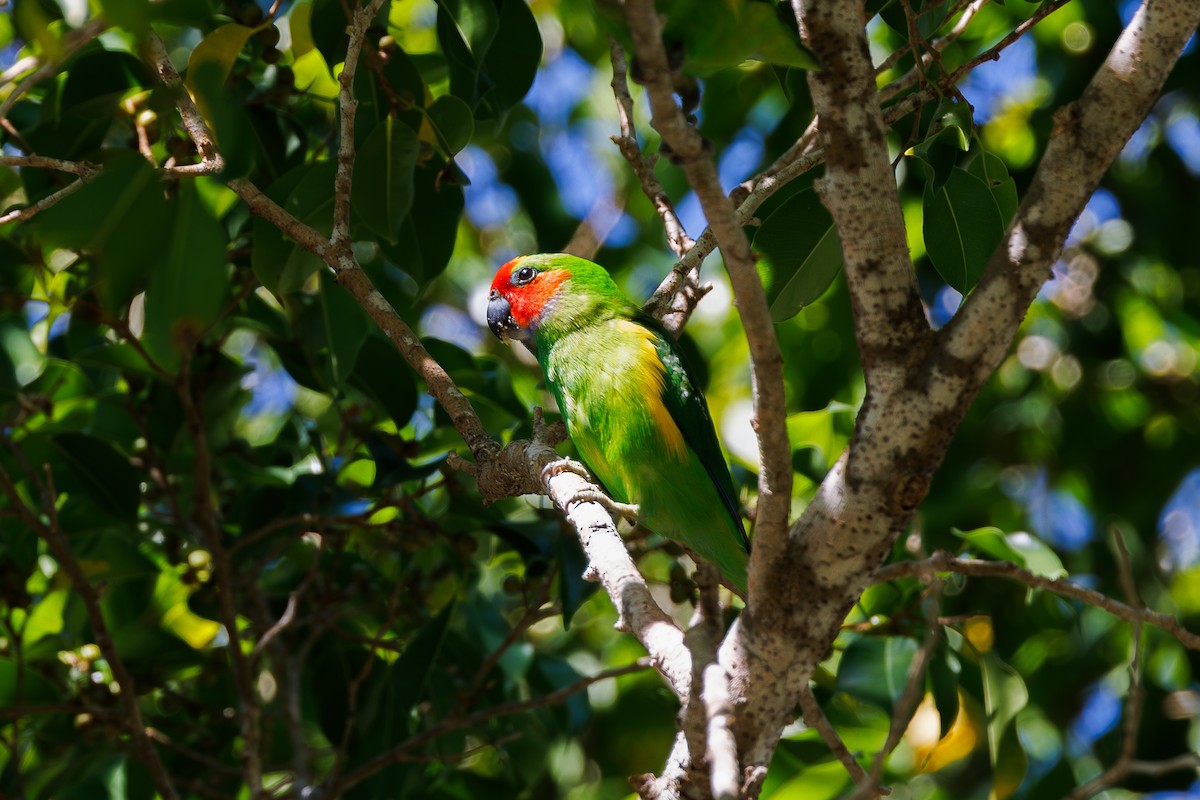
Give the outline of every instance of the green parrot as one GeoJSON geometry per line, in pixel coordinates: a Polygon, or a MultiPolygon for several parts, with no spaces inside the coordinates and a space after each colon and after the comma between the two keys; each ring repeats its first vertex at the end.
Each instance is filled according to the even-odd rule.
{"type": "Polygon", "coordinates": [[[728,586],[744,598],[747,584],[748,543],[734,489],[703,395],[691,378],[678,345],[659,323],[626,298],[603,267],[584,259],[561,253],[518,257],[500,267],[490,287],[487,318],[490,329],[502,340],[519,340],[537,357],[579,454],[615,501],[637,504],[640,521],[652,531],[675,540],[718,567],[728,586]]]}

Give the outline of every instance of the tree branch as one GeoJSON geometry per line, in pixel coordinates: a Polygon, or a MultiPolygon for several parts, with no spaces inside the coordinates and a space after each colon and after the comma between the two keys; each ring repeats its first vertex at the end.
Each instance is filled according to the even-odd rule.
{"type": "Polygon", "coordinates": [[[816,729],[836,757],[840,760],[855,783],[858,784],[868,779],[867,773],[859,762],[850,752],[821,708],[810,686],[805,685],[800,692],[799,699],[804,722],[807,726],[816,729]]]}
{"type": "MultiPolygon", "coordinates": [[[[883,382],[887,392],[870,392],[857,418],[854,436],[789,534],[789,553],[776,573],[759,576],[775,589],[769,603],[751,603],[726,638],[719,657],[733,677],[739,712],[738,738],[744,767],[767,764],[799,690],[836,636],[843,618],[927,493],[930,482],[974,396],[1005,354],[1027,305],[1049,273],[1053,257],[1094,187],[1101,173],[1150,106],[1170,66],[1199,20],[1200,7],[1182,0],[1151,0],[1154,12],[1140,11],[1117,45],[1109,62],[1145,67],[1118,79],[1110,63],[1095,78],[1104,90],[1088,89],[1083,100],[1059,116],[1072,124],[1061,124],[1031,191],[993,265],[955,320],[936,335],[924,361],[912,363],[905,381],[883,382]],[[1052,165],[1087,161],[1087,174],[1052,165]],[[1034,260],[1028,249],[1035,241],[1041,247],[1034,260]],[[1004,266],[1016,259],[1019,270],[1004,266]],[[1116,136],[1110,145],[1097,141],[1116,136]]],[[[809,34],[851,23],[827,19],[812,27],[805,18],[809,34]]],[[[909,299],[879,300],[884,307],[901,308],[913,298],[902,286],[896,290],[909,299]]],[[[1183,630],[1171,620],[1172,632],[1183,630]]]]}
{"type": "Polygon", "coordinates": [[[749,574],[749,601],[752,606],[757,592],[770,592],[769,583],[756,590],[761,572],[754,564],[781,559],[790,509],[792,479],[791,454],[786,432],[786,403],[782,373],[782,357],[753,254],[734,207],[721,188],[716,168],[698,131],[689,126],[673,95],[673,82],[661,36],[661,22],[651,0],[625,0],[625,14],[643,74],[653,115],[651,122],[676,157],[696,195],[723,254],[750,349],[752,392],[755,414],[752,422],[756,430],[760,454],[759,491],[754,547],[749,574]]]}
{"type": "Polygon", "coordinates": [[[807,73],[825,153],[826,174],[814,184],[834,219],[842,245],[844,268],[855,321],[855,334],[869,394],[891,391],[901,383],[929,344],[930,331],[924,315],[909,254],[903,216],[887,149],[886,132],[860,10],[854,5],[827,0],[796,0],[797,17],[802,20],[808,43],[828,69],[807,73]]]}
{"type": "Polygon", "coordinates": [[[930,364],[935,400],[952,403],[955,397],[977,392],[1005,356],[1027,309],[1049,273],[1071,227],[1116,156],[1150,110],[1185,43],[1200,23],[1200,4],[1184,0],[1149,0],[1143,3],[1078,101],[1055,113],[1055,125],[1045,155],[1005,237],[973,292],[948,325],[939,332],[937,349],[930,364]]]}
{"type": "Polygon", "coordinates": [[[386,752],[372,759],[329,787],[329,797],[339,797],[354,786],[392,764],[420,762],[427,759],[412,752],[427,743],[454,730],[486,721],[560,703],[577,693],[600,681],[618,677],[647,669],[650,665],[646,660],[641,660],[627,665],[607,669],[581,679],[548,694],[520,701],[514,701],[460,716],[448,718],[386,752]]]}
{"type": "Polygon", "coordinates": [[[350,211],[352,180],[356,157],[354,138],[354,125],[358,102],[353,93],[353,83],[367,27],[382,6],[384,0],[371,0],[367,7],[356,7],[353,13],[347,50],[342,71],[339,76],[339,101],[340,137],[334,186],[334,200],[333,223],[330,246],[336,253],[348,249],[350,242],[350,211]]]}
{"type": "Polygon", "coordinates": [[[241,712],[239,720],[243,740],[240,756],[251,799],[256,800],[262,792],[262,765],[260,749],[260,706],[255,690],[251,659],[242,651],[235,588],[236,573],[224,544],[214,505],[211,463],[203,414],[193,399],[190,381],[191,352],[185,352],[180,374],[175,384],[193,451],[193,517],[203,542],[211,557],[218,599],[219,615],[227,635],[227,648],[233,680],[238,695],[241,712]]]}
{"type": "MultiPolygon", "coordinates": [[[[13,107],[32,86],[58,72],[61,66],[81,48],[96,38],[109,27],[109,22],[102,17],[95,17],[82,26],[63,37],[61,55],[56,59],[43,63],[26,76],[0,103],[0,120],[6,120],[13,107]]],[[[9,81],[17,76],[10,70],[3,73],[9,81]]],[[[21,63],[30,64],[26,59],[21,63]]]]}
{"type": "Polygon", "coordinates": [[[682,258],[694,243],[685,230],[674,209],[672,202],[654,173],[656,157],[643,153],[638,142],[633,120],[634,103],[628,88],[625,54],[619,43],[610,37],[610,56],[613,70],[612,87],[616,101],[621,135],[609,137],[618,147],[639,180],[644,194],[652,203],[662,221],[670,247],[675,253],[677,258],[682,258]]]}
{"type": "Polygon", "coordinates": [[[1097,607],[1120,619],[1132,623],[1143,623],[1155,626],[1171,634],[1189,649],[1200,651],[1200,635],[1189,631],[1171,616],[1132,606],[1064,579],[1053,579],[1038,575],[1011,562],[992,561],[959,558],[940,550],[928,559],[920,561],[906,561],[888,565],[875,572],[873,582],[879,583],[913,576],[924,581],[934,581],[937,572],[949,572],[970,576],[999,577],[1017,581],[1032,588],[1041,589],[1097,607]]]}
{"type": "MultiPolygon", "coordinates": [[[[98,647],[108,663],[119,690],[118,698],[124,710],[123,721],[133,740],[135,752],[146,767],[159,794],[167,800],[178,800],[178,795],[163,763],[149,736],[139,705],[136,685],[113,641],[105,620],[98,592],[91,584],[59,525],[57,514],[57,496],[50,467],[46,464],[44,483],[38,481],[32,469],[25,469],[32,485],[42,484],[46,522],[24,502],[8,474],[0,468],[0,488],[24,523],[45,541],[53,557],[70,581],[73,589],[82,601],[98,647]]],[[[19,460],[24,461],[23,454],[6,440],[19,460]]]]}

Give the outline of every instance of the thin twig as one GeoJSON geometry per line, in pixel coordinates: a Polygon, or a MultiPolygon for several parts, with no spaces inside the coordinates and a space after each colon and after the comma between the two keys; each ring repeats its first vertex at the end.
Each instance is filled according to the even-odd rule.
{"type": "Polygon", "coordinates": [[[424,761],[425,757],[413,751],[431,741],[455,730],[486,721],[560,703],[598,682],[649,669],[651,665],[648,659],[640,659],[630,664],[607,669],[581,679],[548,694],[520,701],[515,701],[480,710],[466,715],[449,718],[372,759],[333,784],[329,791],[330,796],[339,797],[349,789],[392,764],[424,761]]]}
{"type": "MultiPolygon", "coordinates": [[[[1129,771],[1129,765],[1135,761],[1137,746],[1137,736],[1144,704],[1145,692],[1142,680],[1143,622],[1137,621],[1132,624],[1132,654],[1128,670],[1129,678],[1129,688],[1123,716],[1121,744],[1117,759],[1099,775],[1072,791],[1064,800],[1084,800],[1099,791],[1115,786],[1125,778],[1129,771]]],[[[1112,544],[1116,554],[1119,581],[1126,600],[1132,607],[1143,608],[1137,591],[1130,556],[1120,530],[1114,530],[1112,534],[1112,544]]]]}
{"type": "MultiPolygon", "coordinates": [[[[119,689],[119,700],[125,711],[123,720],[134,741],[136,751],[149,772],[157,790],[166,800],[177,800],[178,795],[159,755],[148,735],[138,702],[136,685],[113,641],[105,620],[97,591],[91,584],[58,525],[56,493],[51,469],[46,464],[44,479],[39,482],[33,470],[26,470],[27,476],[32,483],[41,485],[43,492],[45,521],[24,503],[11,479],[4,470],[0,470],[0,487],[27,526],[43,539],[83,603],[98,646],[106,659],[119,689]]],[[[23,455],[14,447],[13,452],[23,461],[23,455]]]]}
{"type": "Polygon", "coordinates": [[[644,77],[652,111],[652,123],[679,160],[721,248],[750,351],[753,418],[760,450],[759,493],[755,531],[756,545],[751,557],[749,597],[756,595],[756,563],[774,563],[784,559],[792,483],[791,452],[785,427],[786,407],[782,369],[783,360],[761,280],[744,231],[733,204],[721,188],[716,168],[700,133],[688,123],[674,99],[673,81],[662,39],[662,22],[652,0],[626,0],[624,10],[644,77]]]}
{"type": "Polygon", "coordinates": [[[929,626],[925,638],[909,666],[905,688],[895,703],[887,737],[883,747],[876,753],[866,782],[859,782],[857,790],[851,795],[851,800],[863,800],[889,793],[880,787],[879,783],[886,759],[898,745],[913,716],[924,694],[926,666],[941,638],[942,627],[936,623],[940,610],[941,584],[936,582],[930,594],[929,626]]]}
{"type": "Polygon", "coordinates": [[[613,70],[612,87],[616,101],[621,135],[609,137],[618,147],[638,178],[645,196],[651,201],[662,221],[670,247],[675,253],[677,258],[682,258],[694,243],[688,235],[677,214],[669,197],[654,173],[657,157],[643,153],[638,142],[633,120],[634,103],[629,91],[625,54],[619,43],[610,37],[610,56],[613,70]]]}
{"type": "Polygon", "coordinates": [[[193,452],[193,514],[203,542],[211,557],[218,599],[219,615],[228,637],[227,651],[241,709],[240,726],[243,739],[241,755],[245,776],[252,800],[256,800],[262,793],[262,766],[260,750],[260,707],[254,684],[251,660],[242,652],[235,588],[236,573],[224,544],[214,505],[213,469],[208,446],[203,412],[193,399],[190,377],[192,352],[185,352],[179,378],[175,385],[193,452]]]}
{"type": "Polygon", "coordinates": [[[878,583],[909,577],[914,577],[927,581],[933,580],[937,572],[949,572],[971,576],[998,577],[1014,580],[1036,589],[1042,589],[1092,605],[1128,622],[1142,622],[1159,628],[1173,635],[1187,648],[1200,651],[1200,636],[1190,631],[1171,616],[1141,608],[1134,607],[1064,579],[1049,579],[1010,562],[991,561],[959,558],[940,550],[927,560],[898,562],[877,570],[872,580],[878,583]]]}
{"type": "Polygon", "coordinates": [[[109,26],[109,22],[102,17],[95,17],[78,29],[71,32],[64,37],[59,58],[46,62],[25,77],[0,103],[0,119],[7,119],[9,113],[18,100],[31,88],[39,82],[58,72],[61,65],[70,58],[81,48],[104,32],[109,26]]]}
{"type": "Polygon", "coordinates": [[[521,618],[512,628],[501,643],[494,649],[482,663],[470,683],[466,692],[462,694],[457,707],[461,711],[470,706],[478,696],[492,670],[504,655],[531,627],[539,622],[561,613],[561,609],[554,606],[542,607],[547,602],[551,580],[547,579],[542,585],[542,589],[533,603],[529,604],[521,618]]]}
{"type": "Polygon", "coordinates": [[[353,84],[367,27],[385,0],[372,0],[366,8],[359,7],[354,11],[343,69],[339,76],[340,89],[339,94],[340,139],[337,155],[337,170],[335,175],[333,225],[329,246],[336,252],[348,247],[350,240],[350,206],[353,174],[356,157],[354,139],[354,124],[358,102],[353,93],[353,84]]]}
{"type": "Polygon", "coordinates": [[[801,688],[800,703],[805,725],[816,729],[836,757],[841,761],[856,784],[868,779],[867,773],[859,762],[850,752],[821,708],[810,686],[806,686],[801,688]]]}
{"type": "Polygon", "coordinates": [[[52,206],[79,190],[86,184],[90,177],[82,177],[77,180],[28,206],[14,210],[0,217],[0,225],[23,222],[52,206]]]}

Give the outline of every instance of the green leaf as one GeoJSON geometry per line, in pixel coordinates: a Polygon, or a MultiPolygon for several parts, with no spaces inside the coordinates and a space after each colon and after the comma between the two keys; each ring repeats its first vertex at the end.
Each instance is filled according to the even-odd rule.
{"type": "Polygon", "coordinates": [[[924,236],[927,252],[936,270],[949,285],[965,294],[974,286],[1003,237],[1005,225],[992,192],[985,183],[965,170],[955,166],[941,191],[935,191],[931,185],[926,185],[923,204],[924,236]]]}
{"type": "Polygon", "coordinates": [[[1021,676],[992,651],[981,655],[980,664],[983,681],[989,752],[994,772],[993,793],[998,800],[1002,800],[1012,794],[1020,784],[1026,769],[1026,759],[1013,721],[1019,711],[1025,707],[1029,698],[1028,691],[1021,676]]]}
{"type": "Polygon", "coordinates": [[[424,625],[411,640],[391,669],[395,686],[399,687],[395,694],[392,707],[397,717],[404,719],[423,696],[431,674],[438,665],[438,659],[445,641],[450,621],[456,609],[456,604],[451,602],[438,615],[424,625]]]}
{"type": "Polygon", "coordinates": [[[1045,543],[1026,532],[1016,532],[1006,535],[996,527],[986,527],[965,532],[952,527],[953,534],[964,539],[974,548],[997,559],[1011,562],[1028,569],[1038,575],[1052,579],[1064,577],[1068,574],[1057,554],[1045,543]]]}
{"type": "Polygon", "coordinates": [[[944,737],[956,720],[959,710],[959,701],[958,692],[960,680],[961,666],[956,655],[948,647],[942,646],[930,661],[929,668],[929,684],[940,719],[940,737],[944,737]]]}
{"type": "Polygon", "coordinates": [[[1015,182],[1009,175],[1005,162],[996,155],[985,150],[980,145],[979,152],[966,169],[985,183],[991,191],[997,203],[1003,222],[1006,227],[1015,215],[1018,203],[1018,197],[1015,182]]]}
{"type": "Polygon", "coordinates": [[[149,0],[101,0],[100,4],[106,16],[114,23],[140,38],[148,32],[149,25],[150,5],[149,0]]]}
{"type": "Polygon", "coordinates": [[[500,15],[493,0],[438,0],[439,12],[444,13],[457,29],[477,62],[481,62],[496,36],[500,26],[500,15]]]}
{"type": "Polygon", "coordinates": [[[444,183],[437,185],[438,169],[419,165],[414,173],[414,202],[410,213],[401,226],[397,245],[380,244],[386,259],[405,272],[423,287],[445,269],[452,255],[459,222],[464,206],[464,195],[460,186],[444,183]]]}
{"type": "Polygon", "coordinates": [[[182,354],[190,350],[218,316],[228,290],[225,256],[226,239],[224,229],[201,201],[193,183],[182,182],[174,206],[174,222],[171,241],[162,261],[150,274],[146,292],[144,344],[156,361],[170,372],[178,369],[182,354]]]}
{"type": "Polygon", "coordinates": [[[835,279],[842,267],[842,255],[839,237],[831,217],[813,189],[805,189],[791,197],[764,220],[754,235],[753,248],[759,256],[758,267],[764,284],[773,322],[778,323],[787,320],[820,297],[835,279]]]}
{"type": "Polygon", "coordinates": [[[971,547],[996,559],[1008,561],[1024,567],[1024,560],[1021,554],[1009,544],[1003,532],[997,528],[988,526],[970,531],[962,531],[956,528],[951,529],[953,534],[967,541],[971,547]]]}
{"type": "MultiPolygon", "coordinates": [[[[227,23],[206,35],[193,49],[189,59],[185,83],[190,92],[196,93],[197,89],[195,79],[196,73],[211,65],[213,67],[212,74],[216,80],[216,85],[220,86],[227,79],[238,56],[254,32],[252,28],[235,23],[227,23]]],[[[197,96],[197,103],[205,117],[210,116],[201,98],[197,96]]]]}
{"type": "MultiPolygon", "coordinates": [[[[261,218],[256,218],[254,224],[255,247],[251,255],[251,266],[262,284],[277,295],[298,291],[312,273],[323,267],[324,262],[287,237],[273,224],[261,218]]],[[[327,236],[332,231],[333,186],[336,165],[327,160],[296,168],[282,177],[266,191],[267,195],[299,219],[327,236]]]]}
{"type": "Polygon", "coordinates": [[[918,643],[909,637],[891,637],[861,636],[850,643],[842,655],[836,679],[836,689],[878,706],[890,713],[905,688],[908,670],[918,650],[918,643]]]}
{"type": "Polygon", "coordinates": [[[315,300],[306,308],[298,322],[308,353],[318,360],[314,365],[326,388],[332,389],[340,386],[351,374],[360,350],[373,327],[365,312],[348,292],[338,284],[330,271],[320,273],[320,290],[315,300]]]}
{"type": "Polygon", "coordinates": [[[352,193],[352,207],[358,215],[374,232],[392,242],[396,241],[398,227],[411,208],[413,199],[413,173],[419,149],[416,133],[406,125],[389,116],[384,118],[368,136],[359,152],[355,165],[352,193]]]}
{"type": "MultiPolygon", "coordinates": [[[[355,744],[351,764],[364,762],[374,755],[387,749],[391,743],[408,737],[411,731],[410,719],[414,708],[427,693],[432,675],[445,666],[439,662],[456,607],[456,603],[448,603],[437,616],[425,623],[409,641],[400,657],[385,671],[376,667],[374,675],[362,688],[360,706],[360,717],[355,728],[355,744]]],[[[402,767],[392,765],[355,788],[351,797],[374,798],[389,796],[391,789],[401,783],[402,767]]]]}
{"type": "Polygon", "coordinates": [[[132,523],[136,518],[140,498],[139,475],[127,458],[116,451],[108,442],[92,436],[78,433],[60,433],[50,438],[54,447],[83,492],[89,496],[100,508],[117,518],[132,523]]]}
{"type": "Polygon", "coordinates": [[[100,267],[99,293],[102,305],[111,314],[123,313],[150,263],[159,257],[169,233],[168,212],[154,168],[138,152],[126,152],[113,159],[103,171],[82,188],[38,215],[32,224],[45,245],[89,252],[96,256],[100,267]]]}
{"type": "Polygon", "coordinates": [[[0,317],[0,392],[9,393],[17,391],[37,378],[45,368],[45,357],[34,345],[23,317],[14,316],[0,317]]]}
{"type": "Polygon", "coordinates": [[[1005,537],[1008,546],[1019,554],[1025,567],[1035,574],[1051,579],[1066,577],[1068,573],[1057,554],[1045,543],[1027,532],[1020,531],[1009,534],[1005,537]]]}
{"type": "Polygon", "coordinates": [[[417,407],[417,385],[411,368],[389,340],[377,334],[367,336],[358,354],[354,369],[350,376],[350,383],[365,394],[400,427],[405,426],[417,407]]]}
{"type": "Polygon", "coordinates": [[[560,535],[554,538],[555,552],[558,564],[558,580],[564,630],[568,629],[575,613],[599,588],[597,582],[585,580],[584,575],[588,566],[588,560],[577,537],[560,535]]]}
{"type": "Polygon", "coordinates": [[[487,97],[495,116],[499,117],[522,100],[532,85],[543,51],[543,44],[534,15],[525,0],[501,0],[498,32],[481,63],[493,87],[487,97]]]}
{"type": "Polygon", "coordinates": [[[19,706],[31,706],[56,702],[61,700],[61,693],[50,681],[36,670],[25,669],[23,679],[23,691],[18,694],[20,684],[18,664],[9,658],[0,658],[0,708],[11,709],[19,706]]]}
{"type": "Polygon", "coordinates": [[[426,110],[429,123],[436,137],[440,150],[448,159],[468,145],[474,132],[474,119],[470,108],[460,99],[452,95],[444,95],[436,99],[426,110]]]}

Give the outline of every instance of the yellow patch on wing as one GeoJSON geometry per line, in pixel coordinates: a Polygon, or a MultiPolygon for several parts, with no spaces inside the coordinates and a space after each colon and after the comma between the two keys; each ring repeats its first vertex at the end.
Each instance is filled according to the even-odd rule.
{"type": "Polygon", "coordinates": [[[646,407],[670,454],[677,460],[684,460],[687,456],[687,447],[681,431],[663,401],[665,382],[665,369],[659,357],[653,332],[629,320],[618,320],[615,324],[620,329],[641,339],[639,346],[641,366],[633,377],[638,386],[638,396],[645,398],[646,407]]]}

